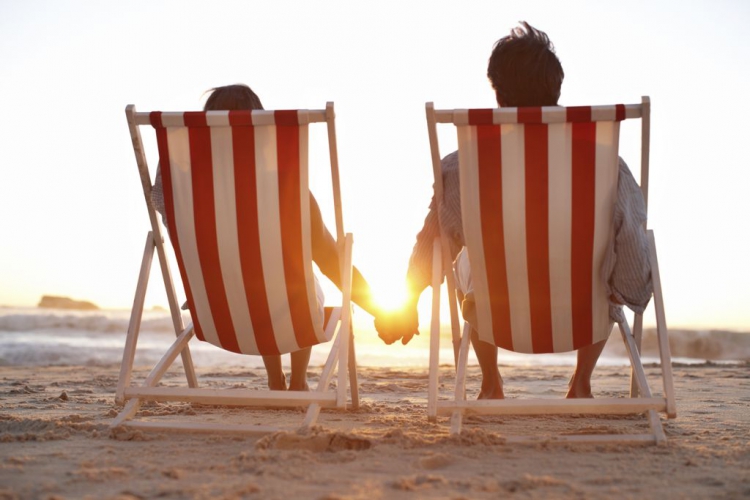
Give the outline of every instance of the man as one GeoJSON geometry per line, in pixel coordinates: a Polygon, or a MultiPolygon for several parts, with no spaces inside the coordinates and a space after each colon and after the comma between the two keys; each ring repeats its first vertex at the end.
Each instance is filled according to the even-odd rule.
{"type": "MultiPolygon", "coordinates": [[[[418,332],[417,303],[421,294],[431,282],[432,246],[441,229],[450,241],[450,255],[455,267],[459,297],[467,292],[471,281],[468,260],[462,251],[464,240],[461,218],[458,165],[458,153],[454,152],[443,158],[441,164],[445,197],[439,217],[434,197],[412,253],[407,274],[408,299],[403,309],[397,316],[376,318],[376,326],[380,337],[389,344],[401,339],[404,345],[418,332]]],[[[497,41],[490,56],[487,75],[495,92],[497,104],[501,107],[544,106],[557,105],[564,72],[547,35],[524,22],[507,36],[497,41]]],[[[617,200],[614,217],[615,235],[603,264],[603,275],[609,277],[607,287],[610,297],[610,317],[613,322],[623,318],[622,305],[626,305],[637,312],[642,312],[648,303],[652,292],[647,242],[644,227],[646,213],[641,191],[625,163],[620,158],[617,200]]],[[[499,399],[504,397],[502,380],[497,364],[497,350],[495,346],[479,340],[477,331],[473,329],[471,339],[482,373],[482,384],[478,399],[499,399]]],[[[577,367],[570,382],[567,398],[592,397],[590,379],[597,361],[607,340],[577,350],[577,367]]]]}

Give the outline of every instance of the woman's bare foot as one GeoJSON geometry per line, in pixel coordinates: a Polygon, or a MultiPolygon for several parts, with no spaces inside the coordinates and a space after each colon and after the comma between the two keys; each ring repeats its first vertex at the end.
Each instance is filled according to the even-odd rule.
{"type": "Polygon", "coordinates": [[[574,375],[571,379],[569,383],[569,388],[565,398],[571,399],[578,398],[594,398],[591,391],[590,380],[586,381],[582,381],[578,379],[574,375]]]}
{"type": "Polygon", "coordinates": [[[487,383],[483,380],[481,389],[477,399],[481,400],[484,399],[504,399],[503,384],[502,379],[498,377],[497,379],[492,381],[491,383],[487,383]]]}
{"type": "Polygon", "coordinates": [[[273,390],[283,391],[287,390],[286,383],[286,379],[283,374],[279,377],[269,377],[268,382],[268,389],[273,390]]]}
{"type": "Polygon", "coordinates": [[[566,398],[568,399],[583,398],[593,398],[593,394],[590,391],[586,393],[587,392],[580,392],[574,391],[571,389],[567,392],[566,398]]]}
{"type": "Polygon", "coordinates": [[[310,390],[308,385],[306,381],[305,381],[301,384],[299,384],[290,382],[289,389],[287,390],[294,391],[308,391],[310,390]]]}

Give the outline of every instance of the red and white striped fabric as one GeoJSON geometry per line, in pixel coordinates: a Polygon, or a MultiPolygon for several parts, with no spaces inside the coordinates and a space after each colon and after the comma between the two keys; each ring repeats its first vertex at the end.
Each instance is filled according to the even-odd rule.
{"type": "Polygon", "coordinates": [[[612,220],[618,180],[619,121],[626,118],[625,106],[592,108],[519,108],[455,111],[453,118],[458,131],[462,218],[475,295],[479,339],[509,350],[526,353],[564,352],[580,348],[606,338],[609,333],[609,305],[600,266],[613,233],[612,220]]]}
{"type": "Polygon", "coordinates": [[[308,175],[308,117],[305,111],[220,111],[173,113],[152,112],[149,117],[156,131],[169,229],[198,338],[233,352],[266,355],[286,353],[327,341],[317,303],[312,265],[308,175]]]}

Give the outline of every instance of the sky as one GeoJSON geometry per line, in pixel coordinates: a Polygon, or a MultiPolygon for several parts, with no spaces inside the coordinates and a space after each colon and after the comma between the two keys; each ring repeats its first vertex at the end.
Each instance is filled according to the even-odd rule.
{"type": "MultiPolygon", "coordinates": [[[[429,100],[439,108],[493,107],[495,98],[486,77],[487,60],[494,43],[524,19],[550,36],[565,72],[560,105],[636,103],[646,94],[652,101],[649,227],[655,230],[668,323],[674,327],[750,329],[750,267],[748,251],[750,164],[746,151],[750,79],[750,3],[738,0],[637,2],[559,1],[261,1],[252,2],[135,0],[131,2],[0,0],[0,95],[5,99],[0,131],[0,305],[34,306],[45,293],[92,301],[105,308],[131,307],[149,223],[124,114],[125,105],[135,104],[139,110],[201,110],[208,88],[242,82],[255,89],[267,109],[321,108],[334,101],[346,231],[354,233],[354,260],[384,302],[399,295],[412,246],[430,202],[432,178],[424,105],[429,100]]],[[[333,229],[325,133],[311,132],[311,187],[333,229]]],[[[640,170],[639,121],[623,123],[620,152],[638,179],[640,170]]],[[[146,305],[167,305],[162,286],[154,272],[146,305]]],[[[440,130],[441,155],[455,150],[455,132],[440,130]]]]}

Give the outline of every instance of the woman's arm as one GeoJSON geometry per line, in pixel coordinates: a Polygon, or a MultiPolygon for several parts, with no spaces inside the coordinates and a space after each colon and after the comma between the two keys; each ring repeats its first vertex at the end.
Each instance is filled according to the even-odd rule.
{"type": "MultiPolygon", "coordinates": [[[[340,289],[342,285],[337,247],[335,240],[326,227],[323,221],[320,209],[313,195],[311,193],[310,201],[311,232],[313,261],[317,264],[322,273],[326,276],[340,289]]],[[[369,285],[357,268],[353,266],[352,285],[352,301],[361,307],[370,314],[375,316],[380,312],[376,305],[369,285]]]]}

